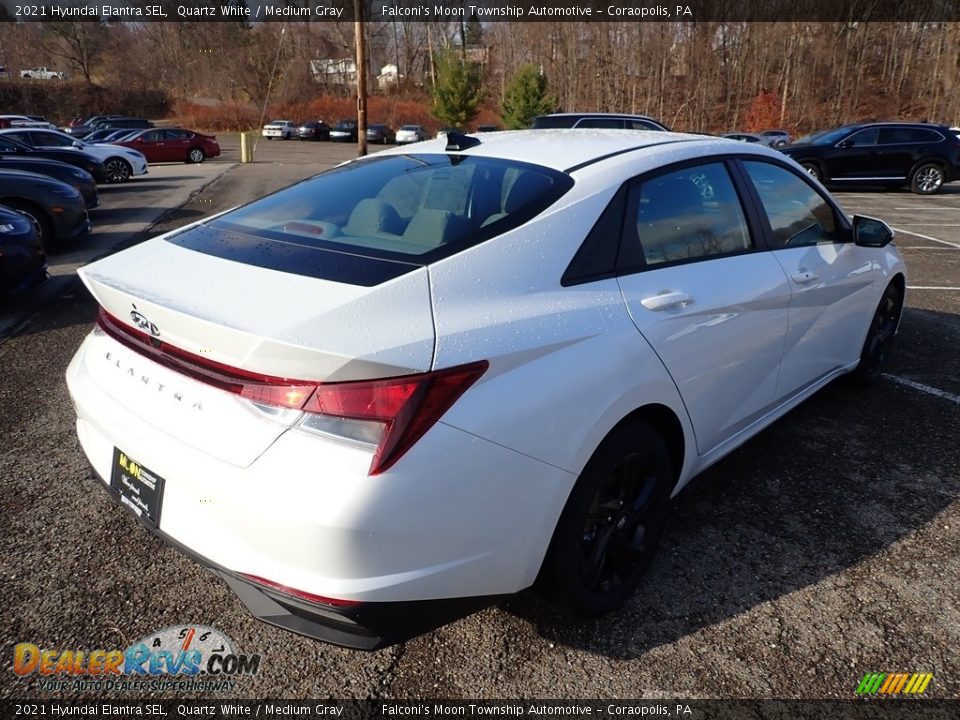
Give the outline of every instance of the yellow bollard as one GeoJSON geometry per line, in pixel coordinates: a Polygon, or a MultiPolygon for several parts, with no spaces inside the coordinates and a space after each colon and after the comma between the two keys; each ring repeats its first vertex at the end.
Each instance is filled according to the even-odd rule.
{"type": "Polygon", "coordinates": [[[254,133],[248,132],[244,132],[240,134],[241,146],[241,163],[252,163],[254,154],[253,150],[254,146],[254,133]]]}

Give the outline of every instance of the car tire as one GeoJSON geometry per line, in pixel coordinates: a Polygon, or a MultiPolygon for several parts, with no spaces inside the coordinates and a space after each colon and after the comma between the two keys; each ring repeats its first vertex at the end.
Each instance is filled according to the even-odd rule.
{"type": "Polygon", "coordinates": [[[45,211],[28,201],[12,200],[4,200],[3,204],[27,217],[33,224],[42,246],[47,253],[57,245],[53,223],[45,211]]]}
{"type": "Polygon", "coordinates": [[[576,617],[587,618],[603,615],[622,606],[638,585],[649,564],[666,523],[669,498],[674,478],[670,456],[662,436],[646,420],[627,420],[612,431],[596,450],[574,486],[558,522],[538,578],[538,587],[555,604],[576,617]]]}
{"type": "Polygon", "coordinates": [[[189,149],[191,150],[188,153],[188,163],[199,164],[203,162],[206,156],[202,148],[197,147],[189,149]]]}
{"type": "Polygon", "coordinates": [[[823,180],[823,174],[822,169],[819,164],[814,161],[801,161],[800,164],[803,169],[811,176],[815,179],[822,182],[823,180]]]}
{"type": "Polygon", "coordinates": [[[939,164],[933,163],[925,163],[918,166],[911,175],[910,180],[910,188],[913,193],[923,195],[930,195],[935,194],[940,191],[945,180],[945,174],[943,169],[939,164]]]}
{"type": "Polygon", "coordinates": [[[105,161],[104,165],[106,169],[107,179],[108,183],[120,183],[128,181],[132,174],[132,169],[129,163],[125,160],[118,157],[114,157],[105,161]]]}
{"type": "Polygon", "coordinates": [[[876,383],[880,378],[893,347],[894,340],[902,309],[902,295],[900,289],[892,282],[884,292],[872,318],[862,350],[859,364],[851,376],[856,385],[870,386],[876,383]]]}

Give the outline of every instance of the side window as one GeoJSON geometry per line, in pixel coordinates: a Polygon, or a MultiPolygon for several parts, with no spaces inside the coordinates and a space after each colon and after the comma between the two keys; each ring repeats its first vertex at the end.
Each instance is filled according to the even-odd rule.
{"type": "Polygon", "coordinates": [[[31,132],[35,145],[39,146],[56,147],[68,147],[73,145],[73,139],[62,137],[53,133],[31,132]]]}
{"type": "Polygon", "coordinates": [[[153,131],[142,134],[140,137],[144,142],[157,142],[161,140],[161,131],[153,131]]]}
{"type": "Polygon", "coordinates": [[[186,139],[188,135],[186,131],[179,129],[169,129],[163,131],[163,140],[179,140],[186,139]]]}
{"type": "Polygon", "coordinates": [[[911,129],[907,128],[894,127],[892,128],[882,128],[880,136],[880,144],[884,145],[901,144],[916,142],[912,135],[911,129]]]}
{"type": "Polygon", "coordinates": [[[756,189],[771,226],[774,249],[816,245],[820,243],[834,243],[843,241],[843,234],[840,230],[833,208],[822,196],[802,179],[787,169],[769,163],[744,161],[743,165],[756,189]]]}
{"type": "Polygon", "coordinates": [[[853,135],[847,140],[846,145],[853,147],[872,146],[877,144],[880,132],[878,128],[869,128],[858,132],[853,135]]]}
{"type": "Polygon", "coordinates": [[[652,130],[659,131],[661,128],[650,122],[639,120],[627,120],[627,126],[629,129],[640,130],[652,130]]]}
{"type": "Polygon", "coordinates": [[[625,233],[622,246],[623,264],[626,269],[707,258],[746,251],[752,247],[749,231],[738,196],[724,164],[718,162],[683,169],[654,177],[632,187],[629,194],[624,224],[625,233]]]}
{"type": "Polygon", "coordinates": [[[586,118],[577,123],[576,128],[605,129],[624,129],[624,122],[622,119],[602,118],[586,118]]]}
{"type": "Polygon", "coordinates": [[[939,142],[944,139],[941,134],[933,130],[919,129],[915,129],[911,131],[914,142],[923,143],[934,143],[939,142]]]}

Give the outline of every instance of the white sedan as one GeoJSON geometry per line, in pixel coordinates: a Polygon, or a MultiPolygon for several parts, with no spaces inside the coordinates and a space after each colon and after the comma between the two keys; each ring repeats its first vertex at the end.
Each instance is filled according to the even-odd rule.
{"type": "Polygon", "coordinates": [[[277,138],[288,140],[294,137],[298,136],[298,128],[296,123],[288,120],[276,120],[264,125],[262,132],[262,136],[270,140],[277,138]]]}
{"type": "Polygon", "coordinates": [[[880,220],[846,216],[827,191],[791,160],[768,148],[695,135],[597,130],[530,130],[472,137],[451,131],[444,140],[359,158],[272,195],[130,248],[80,269],[81,277],[100,305],[99,319],[66,371],[81,445],[105,488],[147,527],[216,569],[257,617],[291,630],[350,647],[374,648],[406,638],[538,583],[557,602],[579,615],[595,616],[620,607],[637,585],[664,529],[669,498],[696,476],[840,375],[851,373],[865,383],[878,379],[900,321],[907,274],[888,227],[880,220]]]}
{"type": "Polygon", "coordinates": [[[74,149],[89,154],[104,163],[108,182],[112,183],[127,182],[132,176],[148,174],[147,161],[143,154],[135,150],[117,145],[85,142],[58,130],[47,130],[35,128],[13,128],[0,131],[0,136],[9,136],[21,142],[34,147],[55,147],[65,149],[74,149]]]}

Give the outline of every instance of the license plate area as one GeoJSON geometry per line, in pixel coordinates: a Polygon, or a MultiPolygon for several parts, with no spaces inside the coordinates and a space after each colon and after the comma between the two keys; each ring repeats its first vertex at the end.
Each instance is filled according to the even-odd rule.
{"type": "Polygon", "coordinates": [[[110,485],[118,494],[121,503],[131,509],[134,513],[154,526],[158,526],[162,507],[162,500],[165,482],[163,478],[144,467],[117,448],[114,448],[110,485]]]}

